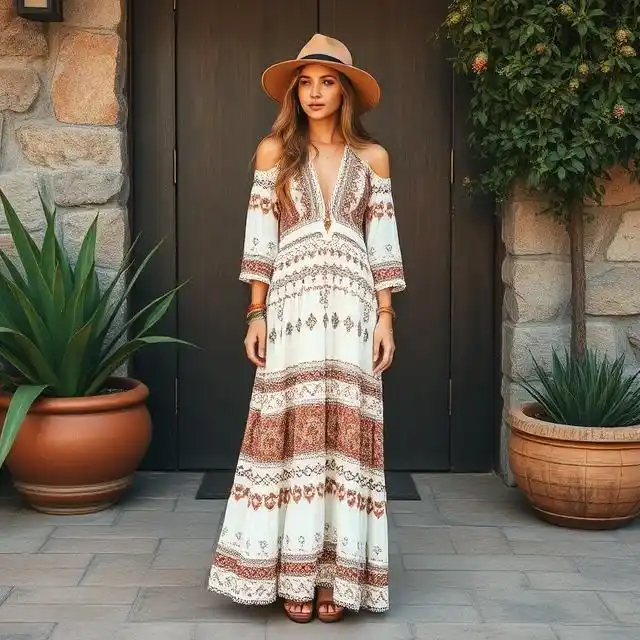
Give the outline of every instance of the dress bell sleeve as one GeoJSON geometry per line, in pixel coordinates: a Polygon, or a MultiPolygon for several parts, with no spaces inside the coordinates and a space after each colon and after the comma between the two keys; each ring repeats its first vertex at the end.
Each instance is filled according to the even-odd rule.
{"type": "Polygon", "coordinates": [[[275,167],[269,171],[255,170],[246,219],[243,253],[239,277],[240,281],[248,283],[254,280],[270,284],[274,262],[278,248],[278,221],[276,211],[276,205],[275,184],[277,175],[275,167]]]}
{"type": "Polygon", "coordinates": [[[372,272],[376,291],[391,288],[393,293],[403,291],[406,287],[403,265],[391,187],[391,180],[371,173],[371,192],[366,214],[365,238],[367,247],[369,262],[372,272]]]}

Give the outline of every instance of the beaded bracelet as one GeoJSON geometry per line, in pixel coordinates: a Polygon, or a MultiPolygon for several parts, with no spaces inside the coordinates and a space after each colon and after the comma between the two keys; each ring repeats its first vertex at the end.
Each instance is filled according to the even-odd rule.
{"type": "Polygon", "coordinates": [[[254,321],[260,319],[266,319],[266,313],[264,309],[257,309],[247,313],[247,325],[254,321]]]}
{"type": "Polygon", "coordinates": [[[265,317],[267,305],[263,302],[258,302],[256,303],[252,303],[248,306],[247,313],[247,322],[249,323],[254,320],[265,317]]]}
{"type": "Polygon", "coordinates": [[[382,313],[389,313],[392,317],[394,321],[396,318],[396,314],[394,310],[391,306],[382,306],[384,307],[379,307],[377,310],[377,314],[378,318],[382,313]]]}
{"type": "Polygon", "coordinates": [[[251,312],[257,310],[266,310],[266,304],[264,303],[251,303],[248,308],[248,312],[251,312]]]}

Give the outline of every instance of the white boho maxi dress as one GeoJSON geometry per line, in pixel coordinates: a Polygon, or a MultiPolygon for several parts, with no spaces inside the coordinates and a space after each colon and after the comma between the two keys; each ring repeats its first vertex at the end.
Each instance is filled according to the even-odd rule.
{"type": "Polygon", "coordinates": [[[240,281],[260,280],[269,284],[267,303],[267,338],[265,366],[257,369],[244,438],[210,574],[209,588],[244,604],[270,604],[279,596],[292,601],[313,601],[316,586],[332,587],[334,603],[349,609],[381,612],[389,609],[387,505],[383,458],[383,415],[381,375],[373,375],[373,335],[376,322],[376,291],[390,287],[395,293],[406,288],[390,181],[377,175],[349,146],[345,148],[329,208],[325,204],[316,170],[310,161],[290,186],[295,209],[275,214],[275,184],[278,168],[255,172],[248,210],[240,281]]]}

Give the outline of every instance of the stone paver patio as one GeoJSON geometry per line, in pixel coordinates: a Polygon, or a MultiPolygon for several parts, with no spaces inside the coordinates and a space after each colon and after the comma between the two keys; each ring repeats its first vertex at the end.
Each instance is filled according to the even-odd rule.
{"type": "Polygon", "coordinates": [[[279,640],[320,638],[382,640],[637,640],[640,636],[640,522],[618,532],[576,532],[539,523],[515,489],[507,488],[493,475],[415,475],[422,502],[390,502],[391,610],[387,615],[362,614],[348,617],[343,623],[327,627],[317,620],[305,627],[286,621],[278,606],[250,609],[239,606],[204,590],[211,554],[224,507],[223,501],[195,501],[200,474],[139,474],[130,496],[117,507],[99,514],[80,517],[53,517],[26,510],[6,488],[0,500],[0,640],[279,640]]]}

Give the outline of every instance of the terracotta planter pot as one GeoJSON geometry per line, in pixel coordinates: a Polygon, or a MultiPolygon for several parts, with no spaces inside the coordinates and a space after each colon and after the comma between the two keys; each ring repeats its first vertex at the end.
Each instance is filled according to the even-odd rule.
{"type": "Polygon", "coordinates": [[[509,461],[518,486],[526,495],[539,516],[546,521],[562,526],[585,529],[613,529],[629,523],[640,513],[640,426],[604,428],[577,427],[546,422],[535,417],[541,413],[538,404],[531,403],[514,408],[510,413],[511,432],[509,444],[509,461]]]}
{"type": "MultiPolygon", "coordinates": [[[[16,488],[35,510],[53,514],[84,514],[102,510],[114,503],[128,486],[150,442],[151,426],[149,414],[145,404],[149,391],[145,385],[133,379],[119,378],[108,381],[111,387],[123,389],[119,392],[84,398],[43,399],[34,403],[20,430],[6,462],[16,488]]],[[[3,421],[11,398],[8,394],[0,394],[0,417],[3,421]]]]}

